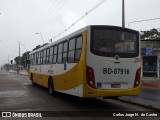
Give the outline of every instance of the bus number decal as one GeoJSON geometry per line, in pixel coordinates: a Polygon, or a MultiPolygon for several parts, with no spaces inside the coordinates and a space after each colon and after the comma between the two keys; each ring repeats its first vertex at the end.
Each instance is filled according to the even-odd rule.
{"type": "Polygon", "coordinates": [[[113,68],[103,68],[103,74],[129,74],[130,73],[129,69],[117,68],[111,69],[113,68]]]}

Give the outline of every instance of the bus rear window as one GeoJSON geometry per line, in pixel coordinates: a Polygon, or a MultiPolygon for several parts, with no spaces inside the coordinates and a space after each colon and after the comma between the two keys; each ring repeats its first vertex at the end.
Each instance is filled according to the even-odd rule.
{"type": "MultiPolygon", "coordinates": [[[[131,56],[136,56],[134,55],[138,53],[138,35],[135,33],[122,30],[116,30],[98,29],[93,29],[91,35],[92,33],[91,42],[91,51],[95,54],[104,56],[108,56],[108,57],[117,55],[118,53],[121,57],[125,54],[131,56]]],[[[127,55],[126,57],[128,57],[127,55]]]]}

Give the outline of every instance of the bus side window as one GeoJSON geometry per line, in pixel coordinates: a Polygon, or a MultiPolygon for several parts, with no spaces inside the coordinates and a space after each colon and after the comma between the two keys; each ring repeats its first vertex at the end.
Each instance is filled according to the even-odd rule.
{"type": "Polygon", "coordinates": [[[40,64],[43,64],[43,51],[41,51],[40,62],[40,64]]]}
{"type": "Polygon", "coordinates": [[[32,65],[32,54],[29,55],[30,65],[32,65]]]}
{"type": "Polygon", "coordinates": [[[34,65],[36,65],[36,57],[37,59],[36,55],[37,56],[35,52],[34,57],[34,65]]]}
{"type": "Polygon", "coordinates": [[[71,62],[69,63],[74,62],[75,50],[75,38],[71,39],[69,41],[69,47],[68,58],[68,62],[71,62]]]}
{"type": "Polygon", "coordinates": [[[50,51],[49,58],[49,62],[50,64],[53,63],[53,47],[54,46],[50,47],[50,51]]]}
{"type": "Polygon", "coordinates": [[[43,52],[43,64],[46,64],[46,48],[43,52]]]}
{"type": "Polygon", "coordinates": [[[36,54],[36,65],[38,65],[38,61],[39,53],[38,51],[36,54]]]}
{"type": "Polygon", "coordinates": [[[53,63],[55,64],[57,60],[57,46],[58,45],[54,46],[54,50],[53,59],[53,63]]]}
{"type": "Polygon", "coordinates": [[[58,63],[62,63],[62,53],[63,43],[60,43],[58,46],[58,57],[57,61],[58,63]]]}
{"type": "Polygon", "coordinates": [[[68,42],[67,41],[63,43],[63,62],[64,64],[67,60],[67,54],[68,46],[68,42]]]}
{"type": "Polygon", "coordinates": [[[33,55],[33,65],[35,65],[35,52],[33,55]]]}
{"type": "Polygon", "coordinates": [[[40,56],[41,58],[40,53],[42,52],[39,52],[38,61],[38,65],[40,65],[40,56]]]}
{"type": "Polygon", "coordinates": [[[50,63],[49,62],[49,54],[50,50],[51,49],[47,48],[46,53],[46,64],[50,63]]]}
{"type": "Polygon", "coordinates": [[[33,60],[33,53],[31,56],[31,65],[34,65],[33,60]]]}
{"type": "Polygon", "coordinates": [[[78,37],[77,36],[76,43],[76,48],[75,57],[75,61],[78,62],[80,58],[82,49],[82,36],[78,37]]]}

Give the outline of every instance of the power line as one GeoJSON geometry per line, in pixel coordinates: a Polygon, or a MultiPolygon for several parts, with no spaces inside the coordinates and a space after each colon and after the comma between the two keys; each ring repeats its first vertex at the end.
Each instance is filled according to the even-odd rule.
{"type": "Polygon", "coordinates": [[[46,23],[47,25],[47,23],[50,19],[54,20],[56,16],[59,12],[60,10],[64,5],[67,1],[68,0],[65,0],[61,2],[62,3],[58,5],[56,9],[55,7],[54,13],[50,15],[46,21],[41,28],[42,30],[45,25],[46,23]]]}
{"type": "Polygon", "coordinates": [[[59,6],[63,5],[65,1],[66,3],[66,0],[64,0],[58,1],[60,0],[57,1],[49,8],[47,12],[46,12],[44,17],[41,17],[39,24],[37,24],[36,28],[40,29],[41,28],[45,25],[48,20],[55,14],[56,14],[56,13],[59,8],[59,6]]]}
{"type": "Polygon", "coordinates": [[[36,26],[37,29],[39,25],[40,27],[41,23],[45,20],[43,19],[47,19],[46,18],[53,8],[55,8],[55,7],[59,1],[57,0],[55,1],[54,1],[48,10],[43,14],[42,14],[40,19],[36,26]]]}
{"type": "Polygon", "coordinates": [[[146,19],[137,21],[133,21],[128,23],[128,27],[130,27],[130,24],[138,22],[144,22],[153,20],[157,20],[160,19],[160,18],[152,18],[150,19],[146,19]]]}
{"type": "Polygon", "coordinates": [[[101,0],[101,1],[89,10],[90,11],[85,12],[85,14],[83,15],[73,23],[61,32],[57,35],[52,38],[54,39],[58,37],[67,31],[80,21],[86,16],[89,14],[101,5],[107,0],[101,0]]]}

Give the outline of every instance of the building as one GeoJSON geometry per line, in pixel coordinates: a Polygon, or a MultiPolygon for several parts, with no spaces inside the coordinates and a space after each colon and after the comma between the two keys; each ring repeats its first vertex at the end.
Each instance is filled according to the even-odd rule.
{"type": "Polygon", "coordinates": [[[160,78],[159,75],[160,77],[159,73],[160,75],[159,71],[160,57],[160,38],[159,40],[157,39],[149,39],[145,40],[141,40],[141,47],[142,63],[142,77],[153,77],[160,78]]]}

